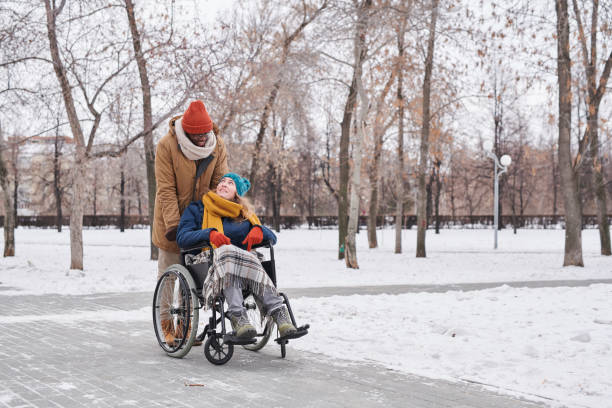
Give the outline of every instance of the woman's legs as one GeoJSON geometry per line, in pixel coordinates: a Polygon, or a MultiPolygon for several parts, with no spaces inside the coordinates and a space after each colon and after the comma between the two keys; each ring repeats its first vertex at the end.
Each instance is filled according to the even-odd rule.
{"type": "Polygon", "coordinates": [[[230,286],[227,288],[223,289],[223,293],[228,306],[227,311],[232,314],[241,314],[245,309],[243,305],[244,297],[243,299],[242,288],[234,286],[230,286]]]}
{"type": "Polygon", "coordinates": [[[263,305],[264,312],[266,315],[270,315],[279,308],[283,307],[284,301],[281,295],[274,294],[268,287],[264,291],[263,295],[252,294],[256,300],[263,305]]]}
{"type": "Polygon", "coordinates": [[[296,329],[292,322],[285,306],[283,297],[278,294],[273,282],[269,278],[256,255],[233,246],[225,245],[215,249],[213,266],[206,279],[203,289],[208,305],[216,294],[215,288],[223,287],[223,293],[228,305],[227,316],[232,323],[235,334],[240,337],[252,337],[257,334],[253,326],[249,321],[246,310],[243,304],[244,299],[242,294],[243,286],[250,288],[257,301],[262,304],[262,308],[265,313],[271,316],[276,323],[280,333],[281,337],[294,333],[296,329]]]}
{"type": "Polygon", "coordinates": [[[266,289],[262,296],[253,294],[257,301],[263,305],[264,311],[266,314],[271,316],[278,328],[280,336],[281,337],[297,332],[297,328],[293,325],[287,309],[284,303],[284,298],[278,294],[274,294],[272,290],[266,289]]]}
{"type": "Polygon", "coordinates": [[[223,293],[228,306],[227,311],[227,315],[232,325],[235,335],[242,338],[252,338],[256,336],[257,332],[255,328],[250,322],[243,304],[242,288],[241,287],[233,285],[223,289],[223,293]]]}
{"type": "MultiPolygon", "coordinates": [[[[228,306],[227,309],[228,313],[239,314],[246,310],[243,304],[244,300],[242,291],[243,291],[242,287],[236,286],[231,286],[222,290],[228,306]]],[[[275,311],[284,306],[284,300],[281,295],[274,294],[272,290],[267,287],[264,291],[263,295],[258,295],[253,292],[253,295],[257,301],[263,305],[264,313],[270,315],[275,311]]]]}

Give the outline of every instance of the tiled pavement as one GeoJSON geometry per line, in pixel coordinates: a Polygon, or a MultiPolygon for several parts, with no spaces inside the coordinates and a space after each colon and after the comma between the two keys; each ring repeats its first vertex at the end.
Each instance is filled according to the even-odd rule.
{"type": "MultiPolygon", "coordinates": [[[[375,364],[354,363],[292,349],[289,343],[286,359],[281,359],[278,346],[272,343],[257,354],[237,347],[231,361],[223,366],[213,366],[204,358],[202,347],[193,348],[186,358],[179,360],[170,358],[163,354],[154,337],[150,317],[151,293],[106,294],[83,296],[2,296],[0,291],[0,407],[115,407],[128,406],[151,407],[233,407],[238,405],[256,407],[399,407],[508,408],[545,406],[541,401],[537,403],[502,395],[473,384],[440,381],[399,373],[375,364]]],[[[290,295],[322,296],[334,294],[328,289],[296,289],[287,291],[290,295]]],[[[374,289],[353,288],[352,293],[374,293],[374,289]]]]}

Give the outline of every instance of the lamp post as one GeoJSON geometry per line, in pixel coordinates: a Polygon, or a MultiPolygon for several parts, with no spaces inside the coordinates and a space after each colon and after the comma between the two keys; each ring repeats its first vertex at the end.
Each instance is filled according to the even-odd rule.
{"type": "Polygon", "coordinates": [[[492,150],[494,145],[490,141],[486,141],[483,145],[485,152],[489,158],[493,159],[495,164],[494,167],[494,249],[498,249],[498,239],[497,235],[498,231],[499,207],[498,203],[499,201],[499,176],[507,171],[508,167],[511,163],[511,157],[508,155],[503,155],[499,160],[492,150]]]}

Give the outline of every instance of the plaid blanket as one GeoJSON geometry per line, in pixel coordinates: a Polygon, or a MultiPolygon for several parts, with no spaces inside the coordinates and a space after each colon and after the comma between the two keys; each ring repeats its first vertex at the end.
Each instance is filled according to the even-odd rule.
{"type": "Polygon", "coordinates": [[[232,245],[224,245],[214,250],[213,257],[213,263],[205,280],[203,286],[202,291],[205,301],[205,309],[212,307],[215,298],[221,294],[222,289],[232,286],[246,289],[247,287],[256,295],[262,296],[265,291],[269,291],[276,295],[278,294],[275,286],[263,268],[256,254],[251,253],[232,245]]]}

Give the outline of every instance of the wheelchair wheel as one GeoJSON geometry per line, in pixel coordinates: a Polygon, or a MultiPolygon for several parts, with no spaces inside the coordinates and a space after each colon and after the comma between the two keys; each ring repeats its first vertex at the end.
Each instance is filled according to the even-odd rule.
{"type": "Polygon", "coordinates": [[[252,344],[243,345],[244,348],[251,351],[257,351],[263,348],[267,343],[271,335],[273,322],[272,318],[263,314],[261,305],[256,301],[252,295],[250,295],[245,299],[244,304],[250,321],[256,329],[258,335],[256,338],[257,342],[252,344]]]}
{"type": "Polygon", "coordinates": [[[231,358],[233,354],[234,349],[234,345],[230,343],[230,344],[224,342],[222,337],[214,334],[207,338],[204,344],[204,353],[208,361],[216,365],[222,365],[228,362],[231,358]]]}
{"type": "Polygon", "coordinates": [[[196,286],[188,270],[180,264],[173,264],[167,269],[158,281],[153,298],[153,316],[154,330],[159,344],[168,356],[182,358],[189,352],[196,339],[199,315],[199,301],[195,293],[196,286]],[[171,342],[167,342],[166,336],[169,332],[174,340],[171,342]]]}

